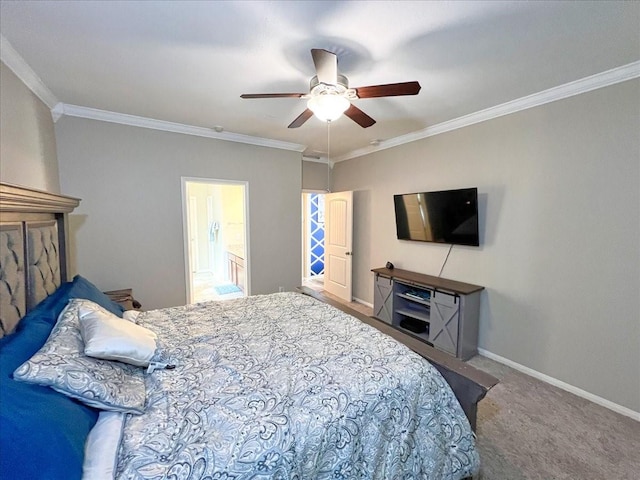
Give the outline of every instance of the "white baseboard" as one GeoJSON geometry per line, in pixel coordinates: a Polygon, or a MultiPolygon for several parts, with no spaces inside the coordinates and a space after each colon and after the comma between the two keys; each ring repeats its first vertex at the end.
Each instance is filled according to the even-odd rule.
{"type": "Polygon", "coordinates": [[[353,301],[360,304],[364,305],[372,309],[373,309],[373,304],[370,303],[355,297],[353,297],[353,301]]]}
{"type": "Polygon", "coordinates": [[[497,362],[501,363],[537,379],[566,391],[575,395],[586,399],[594,403],[609,409],[615,412],[631,418],[640,422],[640,413],[620,405],[564,382],[503,357],[502,357],[484,349],[478,348],[479,354],[497,362]]]}

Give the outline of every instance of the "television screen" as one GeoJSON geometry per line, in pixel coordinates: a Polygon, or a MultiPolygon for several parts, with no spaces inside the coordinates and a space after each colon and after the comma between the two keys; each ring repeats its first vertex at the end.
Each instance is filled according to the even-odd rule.
{"type": "Polygon", "coordinates": [[[397,238],[403,240],[410,240],[474,246],[479,246],[477,187],[462,189],[394,195],[397,238]]]}

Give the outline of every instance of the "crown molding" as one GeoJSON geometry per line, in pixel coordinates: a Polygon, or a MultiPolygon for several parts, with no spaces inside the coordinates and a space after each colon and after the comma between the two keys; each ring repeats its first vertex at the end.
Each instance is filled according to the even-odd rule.
{"type": "Polygon", "coordinates": [[[211,128],[200,127],[126,114],[79,106],[67,104],[62,104],[58,111],[61,115],[102,121],[157,130],[222,140],[253,145],[280,149],[292,151],[301,152],[307,147],[303,145],[223,131],[218,132],[211,128]]]}
{"type": "Polygon", "coordinates": [[[0,58],[15,75],[41,100],[50,108],[48,109],[52,109],[60,102],[55,96],[13,47],[9,41],[4,36],[0,34],[0,58]]]}
{"type": "Polygon", "coordinates": [[[51,113],[54,123],[55,123],[61,118],[64,113],[64,104],[60,102],[59,102],[51,109],[51,113]]]}
{"type": "Polygon", "coordinates": [[[44,102],[51,111],[52,118],[55,123],[64,115],[110,122],[139,127],[216,139],[299,152],[305,151],[306,146],[298,144],[227,132],[217,132],[213,129],[182,124],[143,117],[61,103],[5,37],[0,34],[0,58],[33,93],[44,102]]]}
{"type": "Polygon", "coordinates": [[[368,146],[333,159],[337,162],[346,160],[394,147],[461,128],[549,103],[640,77],[640,60],[632,63],[590,76],[492,107],[414,132],[387,140],[382,141],[376,146],[368,146]]]}
{"type": "Polygon", "coordinates": [[[302,159],[303,161],[319,163],[323,164],[327,164],[328,163],[333,167],[334,162],[332,160],[328,162],[326,156],[318,156],[320,157],[303,155],[302,159]]]}
{"type": "Polygon", "coordinates": [[[318,163],[326,165],[328,164],[331,169],[333,169],[336,163],[332,160],[328,160],[326,156],[317,157],[313,156],[307,156],[303,155],[302,160],[304,161],[318,163]]]}
{"type": "MultiPolygon", "coordinates": [[[[268,139],[229,132],[217,132],[213,129],[165,121],[85,107],[61,103],[42,81],[4,36],[0,34],[0,58],[18,77],[28,88],[50,108],[53,120],[56,123],[62,115],[72,116],[152,129],[267,147],[302,152],[306,149],[305,145],[268,139]]],[[[511,101],[438,124],[404,135],[381,141],[378,145],[365,147],[334,158],[329,162],[332,164],[412,142],[549,103],[640,77],[640,60],[631,63],[511,101]]]]}

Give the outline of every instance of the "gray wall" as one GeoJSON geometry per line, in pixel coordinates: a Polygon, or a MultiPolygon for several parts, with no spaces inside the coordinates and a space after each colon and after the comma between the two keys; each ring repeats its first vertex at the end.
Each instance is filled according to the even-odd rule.
{"type": "Polygon", "coordinates": [[[56,193],[60,193],[54,126],[49,108],[35,95],[27,87],[4,63],[0,62],[0,177],[1,181],[56,193]]]}
{"type": "Polygon", "coordinates": [[[65,193],[82,199],[80,206],[70,217],[72,256],[71,272],[79,272],[104,289],[132,287],[135,295],[147,309],[184,304],[186,299],[181,188],[181,176],[245,181],[249,182],[249,213],[251,294],[277,292],[280,285],[290,290],[299,285],[301,266],[301,157],[299,153],[89,120],[64,117],[56,123],[61,186],[65,193]]]}
{"type": "Polygon", "coordinates": [[[337,164],[334,171],[334,190],[354,190],[354,297],[373,302],[373,279],[370,269],[383,266],[387,260],[402,268],[437,276],[449,246],[396,240],[392,194],[473,186],[479,189],[481,240],[480,248],[454,246],[442,276],[485,286],[481,310],[479,346],[489,351],[635,411],[640,411],[640,264],[640,81],[634,80],[337,164]]]}
{"type": "Polygon", "coordinates": [[[327,164],[313,161],[302,161],[302,188],[306,190],[319,191],[326,191],[329,177],[327,170],[327,164]]]}

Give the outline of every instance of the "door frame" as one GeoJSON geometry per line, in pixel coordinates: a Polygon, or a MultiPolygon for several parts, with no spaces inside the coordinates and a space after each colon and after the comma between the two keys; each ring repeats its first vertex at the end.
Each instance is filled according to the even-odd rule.
{"type": "Polygon", "coordinates": [[[309,250],[307,247],[310,241],[310,239],[306,227],[309,220],[307,213],[308,213],[308,204],[307,199],[309,194],[314,194],[325,195],[330,192],[323,190],[303,189],[301,193],[301,199],[302,221],[301,227],[302,245],[302,254],[301,277],[303,282],[310,277],[305,274],[308,272],[310,264],[309,257],[309,250]]]}
{"type": "Polygon", "coordinates": [[[245,253],[245,296],[251,295],[250,243],[249,194],[249,181],[243,181],[197,177],[187,177],[181,176],[181,191],[183,230],[183,245],[184,263],[186,294],[187,303],[193,303],[192,293],[193,275],[190,267],[191,263],[190,258],[190,243],[188,227],[189,217],[189,199],[187,195],[187,183],[200,183],[216,185],[236,185],[244,187],[244,206],[243,210],[245,226],[244,231],[245,253]]]}

